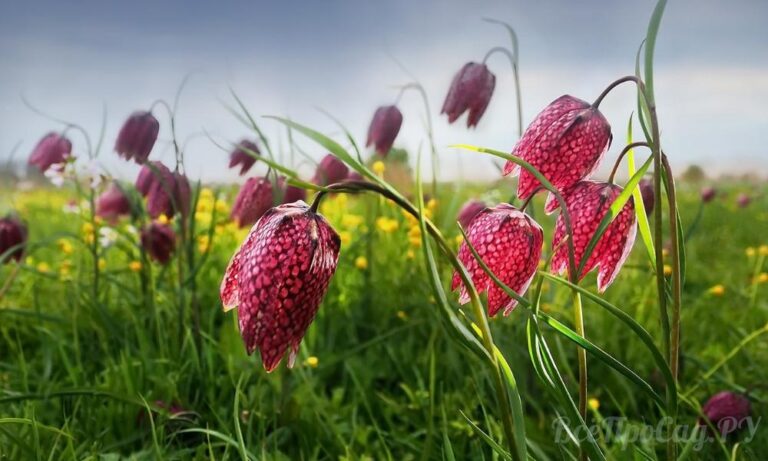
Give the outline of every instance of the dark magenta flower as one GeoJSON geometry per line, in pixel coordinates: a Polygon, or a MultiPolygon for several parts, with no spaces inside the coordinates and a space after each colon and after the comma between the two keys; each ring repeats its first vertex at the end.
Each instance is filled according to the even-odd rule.
{"type": "Polygon", "coordinates": [[[357,171],[351,170],[347,176],[346,180],[349,181],[365,181],[365,178],[359,173],[357,171]]]}
{"type": "Polygon", "coordinates": [[[484,64],[471,62],[464,65],[454,77],[440,113],[447,114],[449,123],[453,123],[457,119],[468,110],[467,127],[476,126],[488,106],[495,87],[495,77],[484,64]]]}
{"type": "Polygon", "coordinates": [[[233,168],[239,165],[240,167],[240,174],[241,176],[248,172],[255,163],[257,159],[247,151],[251,151],[260,156],[258,145],[254,142],[247,140],[242,140],[235,148],[230,155],[229,168],[233,168]]]}
{"type": "Polygon", "coordinates": [[[474,217],[486,208],[486,204],[479,200],[473,199],[468,201],[463,205],[458,214],[457,220],[460,224],[462,228],[466,230],[470,224],[474,217]]]}
{"type": "Polygon", "coordinates": [[[264,368],[269,372],[276,368],[287,350],[289,351],[289,368],[293,365],[303,336],[316,314],[337,266],[340,243],[340,237],[322,216],[315,213],[302,201],[271,208],[256,224],[230,262],[221,285],[220,295],[225,311],[237,308],[241,335],[249,355],[259,348],[264,368]]]}
{"type": "Polygon", "coordinates": [[[143,228],[140,234],[140,238],[142,246],[152,260],[159,262],[161,264],[167,264],[171,256],[175,249],[175,244],[176,236],[170,225],[154,222],[143,228]]]}
{"type": "Polygon", "coordinates": [[[654,208],[655,202],[655,194],[653,182],[651,180],[643,178],[639,182],[638,186],[640,190],[646,215],[650,216],[654,208]]]}
{"type": "Polygon", "coordinates": [[[316,185],[326,186],[343,180],[349,175],[349,169],[344,163],[332,154],[327,154],[318,165],[313,181],[316,185]]]}
{"type": "MultiPolygon", "coordinates": [[[[720,433],[724,436],[739,429],[747,418],[750,416],[750,401],[743,395],[737,393],[726,391],[722,391],[712,396],[705,404],[702,408],[702,413],[720,433]]],[[[704,421],[700,419],[699,424],[704,425],[704,421]]]]}
{"type": "Polygon", "coordinates": [[[750,196],[744,193],[740,193],[742,194],[739,194],[736,201],[737,205],[741,208],[743,208],[747,207],[751,203],[752,199],[750,196]]]}
{"type": "Polygon", "coordinates": [[[127,160],[133,160],[137,163],[142,164],[146,161],[157,139],[159,131],[159,122],[149,111],[137,111],[130,115],[123,125],[118,135],[115,146],[115,151],[122,157],[127,160]]]}
{"type": "MultiPolygon", "coordinates": [[[[575,263],[578,268],[589,243],[614,200],[621,193],[622,188],[613,184],[590,181],[581,181],[574,186],[565,197],[566,206],[569,212],[574,235],[573,236],[575,263]]],[[[602,292],[612,283],[631,250],[635,239],[636,231],[634,207],[631,197],[619,214],[608,227],[599,240],[578,278],[580,280],[595,267],[599,267],[597,282],[599,291],[602,292]]],[[[552,271],[562,274],[568,270],[568,245],[564,240],[567,234],[562,213],[557,218],[552,247],[555,251],[552,261],[552,271]]]]}
{"type": "Polygon", "coordinates": [[[704,187],[701,191],[701,198],[704,203],[708,203],[712,201],[715,197],[717,193],[715,188],[711,187],[704,187]]]}
{"type": "MultiPolygon", "coordinates": [[[[588,102],[566,95],[555,100],[536,116],[514,148],[512,154],[528,162],[539,171],[560,191],[564,192],[579,181],[588,177],[597,166],[602,155],[609,146],[612,138],[610,126],[604,116],[588,102]]],[[[520,200],[527,200],[540,185],[539,181],[530,173],[509,160],[505,165],[503,175],[519,174],[517,193],[520,200]]],[[[548,212],[557,207],[557,203],[551,200],[548,204],[548,212]]]]}
{"type": "MultiPolygon", "coordinates": [[[[521,296],[525,293],[535,274],[542,250],[543,238],[542,228],[525,213],[506,203],[502,203],[492,208],[485,208],[472,220],[467,231],[468,239],[489,269],[505,284],[521,296]]],[[[510,297],[499,287],[495,284],[478,263],[466,242],[462,242],[459,250],[458,257],[467,270],[479,293],[487,292],[489,316],[493,316],[502,308],[508,316],[517,304],[516,300],[510,297]]],[[[455,271],[452,282],[452,290],[460,289],[459,302],[463,304],[469,301],[468,291],[455,271]]]]}
{"type": "Polygon", "coordinates": [[[96,202],[96,215],[113,224],[122,216],[127,216],[131,214],[131,204],[129,199],[125,192],[117,183],[113,182],[98,198],[96,202]]]}
{"type": "Polygon", "coordinates": [[[389,152],[400,129],[403,119],[402,114],[395,105],[377,107],[369,128],[366,147],[374,145],[376,151],[379,155],[386,156],[389,152]]]}
{"type": "Polygon", "coordinates": [[[284,176],[278,179],[278,189],[281,191],[280,204],[291,203],[301,200],[303,201],[307,199],[306,198],[307,193],[305,189],[295,186],[288,184],[284,176]]]}
{"type": "Polygon", "coordinates": [[[249,178],[240,189],[236,198],[229,217],[241,228],[252,226],[261,218],[263,214],[273,206],[273,190],[271,183],[267,178],[249,178]]]}
{"type": "Polygon", "coordinates": [[[72,146],[71,142],[66,138],[58,134],[52,132],[45,135],[38,143],[33,150],[28,160],[28,164],[36,166],[42,173],[46,172],[51,166],[62,164],[71,156],[72,146]]]}
{"type": "Polygon", "coordinates": [[[172,216],[178,211],[185,217],[189,212],[191,196],[191,188],[187,177],[179,172],[172,172],[159,161],[145,163],[141,169],[135,184],[137,189],[147,200],[147,212],[154,219],[161,215],[172,216]]]}
{"type": "Polygon", "coordinates": [[[28,235],[27,226],[20,220],[16,216],[8,215],[0,219],[0,257],[4,263],[12,260],[20,261],[24,253],[28,235]]]}

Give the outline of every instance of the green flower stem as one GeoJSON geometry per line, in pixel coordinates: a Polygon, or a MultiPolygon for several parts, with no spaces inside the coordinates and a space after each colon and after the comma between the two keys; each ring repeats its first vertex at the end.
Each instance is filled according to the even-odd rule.
{"type": "MultiPolygon", "coordinates": [[[[517,444],[525,441],[517,441],[514,435],[511,405],[505,388],[504,381],[489,323],[478,294],[466,270],[448,244],[437,227],[430,220],[424,219],[425,225],[427,230],[462,279],[470,298],[470,303],[481,334],[483,345],[489,356],[489,363],[494,376],[494,385],[501,410],[505,436],[510,446],[510,452],[514,460],[520,460],[517,444]]],[[[330,192],[341,192],[354,193],[364,191],[372,191],[392,201],[415,218],[420,219],[419,211],[413,205],[403,198],[382,186],[365,181],[347,181],[327,186],[325,190],[318,192],[311,206],[311,211],[316,212],[323,197],[330,192]]],[[[517,424],[525,424],[522,420],[517,424]]]]}
{"type": "Polygon", "coordinates": [[[678,247],[677,229],[678,229],[677,217],[676,194],[674,183],[674,178],[666,155],[662,155],[662,160],[667,182],[667,193],[669,209],[669,220],[672,266],[672,295],[673,301],[670,346],[670,368],[676,380],[678,379],[679,371],[680,339],[681,301],[682,294],[680,262],[680,250],[678,247]]]}

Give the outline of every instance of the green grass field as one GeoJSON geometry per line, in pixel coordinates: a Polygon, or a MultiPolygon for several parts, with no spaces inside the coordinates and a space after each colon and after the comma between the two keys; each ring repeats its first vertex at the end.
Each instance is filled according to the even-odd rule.
{"type": "MultiPolygon", "coordinates": [[[[265,373],[256,354],[248,358],[239,337],[235,312],[223,313],[217,291],[227,262],[247,232],[235,228],[227,218],[235,190],[203,188],[198,197],[193,251],[197,269],[193,298],[189,280],[179,281],[177,266],[142,262],[135,233],[127,222],[109,227],[113,232],[96,231],[87,210],[64,212],[76,191],[43,187],[27,191],[3,189],[1,208],[15,208],[29,224],[30,244],[22,263],[0,266],[0,278],[7,287],[0,300],[0,459],[335,459],[502,459],[496,443],[504,446],[499,409],[488,370],[453,334],[437,306],[426,274],[417,223],[388,202],[373,196],[337,195],[326,200],[320,209],[341,235],[342,247],[338,270],[317,317],[307,333],[294,368],[265,373]],[[117,237],[107,248],[90,243],[112,233],[117,237]]],[[[698,224],[691,230],[700,206],[699,183],[678,185],[682,223],[688,231],[687,264],[682,309],[681,424],[695,425],[700,404],[720,389],[749,392],[755,419],[765,416],[768,375],[768,263],[768,210],[765,186],[718,183],[719,197],[704,206],[698,224]],[[744,209],[735,205],[739,190],[762,196],[744,209]]],[[[566,441],[556,442],[554,421],[560,409],[537,378],[528,353],[525,312],[519,307],[508,317],[496,316],[490,323],[497,345],[514,371],[522,400],[529,453],[536,459],[569,459],[576,452],[566,441]]],[[[591,422],[625,416],[627,425],[656,424],[661,413],[652,399],[619,374],[588,354],[591,422]]],[[[653,273],[639,237],[634,252],[604,297],[633,317],[662,347],[653,273]]],[[[663,395],[665,383],[639,339],[614,317],[585,298],[586,337],[630,368],[663,395]]],[[[513,195],[512,182],[453,189],[443,187],[427,209],[451,244],[459,246],[456,212],[465,198],[490,190],[499,199],[513,195]]],[[[691,459],[723,459],[734,451],[739,459],[762,459],[768,449],[768,432],[759,426],[754,438],[744,443],[745,432],[695,450],[691,459]]],[[[597,441],[610,459],[655,459],[664,447],[600,434],[597,441]]],[[[541,327],[569,390],[576,392],[576,346],[546,326],[541,327]]],[[[569,326],[572,319],[571,291],[544,279],[540,309],[569,326]]],[[[549,237],[553,218],[545,217],[537,200],[534,213],[549,237]]],[[[450,267],[441,261],[441,278],[448,285],[450,267]]],[[[594,292],[594,275],[580,284],[594,292]]],[[[458,313],[455,296],[448,297],[458,313]]],[[[551,249],[545,239],[545,259],[551,249]]]]}

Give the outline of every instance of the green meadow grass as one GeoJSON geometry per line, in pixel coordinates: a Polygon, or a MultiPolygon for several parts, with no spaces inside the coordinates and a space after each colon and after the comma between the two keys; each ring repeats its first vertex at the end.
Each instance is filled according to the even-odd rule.
{"type": "MultiPolygon", "coordinates": [[[[116,226],[122,237],[102,253],[98,298],[93,295],[94,262],[88,248],[89,229],[83,216],[62,211],[74,191],[44,188],[26,192],[3,190],[1,210],[15,208],[30,226],[30,248],[22,264],[0,266],[0,281],[16,276],[0,301],[0,459],[147,459],[321,459],[344,460],[501,459],[491,443],[504,445],[498,407],[487,369],[466,348],[454,340],[433,299],[418,241],[418,223],[406,218],[399,209],[376,197],[331,196],[320,208],[343,237],[339,267],[319,313],[304,339],[295,367],[287,370],[284,362],[271,375],[264,372],[257,354],[248,358],[238,334],[236,312],[223,313],[217,292],[226,263],[246,233],[234,229],[225,219],[233,190],[222,190],[219,210],[208,192],[200,194],[196,243],[200,265],[195,282],[199,319],[189,307],[180,312],[177,267],[151,265],[151,289],[142,289],[135,238],[124,222],[116,226]],[[198,321],[200,337],[192,331],[198,321]]],[[[697,225],[690,230],[699,210],[698,186],[682,183],[679,200],[683,223],[689,230],[682,322],[681,424],[696,424],[698,406],[715,392],[725,389],[750,392],[755,417],[767,416],[768,351],[768,282],[760,282],[768,270],[768,204],[765,192],[746,185],[718,185],[722,195],[704,207],[697,225]],[[744,210],[734,205],[738,189],[763,194],[744,210]]],[[[530,455],[537,459],[571,459],[575,449],[554,442],[556,405],[537,380],[527,350],[524,314],[519,310],[490,320],[495,340],[515,373],[522,397],[530,455]]],[[[622,376],[589,355],[591,420],[623,416],[634,424],[654,424],[660,413],[654,402],[622,376]]],[[[643,325],[661,346],[654,278],[639,237],[631,257],[605,297],[643,325]]],[[[645,349],[615,318],[585,299],[587,338],[636,371],[663,395],[663,381],[645,349]]],[[[464,198],[485,193],[489,184],[462,188],[442,187],[430,211],[452,244],[458,246],[454,217],[464,198]]],[[[739,435],[691,454],[691,459],[720,459],[735,452],[736,459],[763,459],[768,450],[768,430],[760,426],[753,441],[736,445],[739,435]]],[[[576,348],[552,330],[543,327],[568,388],[577,392],[576,348]]],[[[571,291],[544,280],[542,309],[567,325],[571,325],[571,291]]],[[[654,459],[663,447],[597,438],[610,459],[654,459]]],[[[553,218],[545,216],[538,200],[533,211],[550,238],[553,218]]],[[[492,195],[497,201],[512,195],[510,184],[500,184],[492,195]]],[[[449,284],[449,265],[441,263],[443,281],[449,284]]],[[[581,285],[596,291],[592,274],[581,285]]]]}

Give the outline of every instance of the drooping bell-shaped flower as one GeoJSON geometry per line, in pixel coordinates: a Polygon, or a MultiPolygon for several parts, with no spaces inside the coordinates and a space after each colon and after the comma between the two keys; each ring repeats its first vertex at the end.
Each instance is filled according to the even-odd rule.
{"type": "Polygon", "coordinates": [[[344,180],[349,173],[348,167],[340,160],[332,154],[326,154],[318,165],[314,177],[313,182],[318,185],[325,186],[344,180]]]}
{"type": "Polygon", "coordinates": [[[3,262],[7,262],[13,259],[20,262],[24,252],[28,234],[27,227],[23,222],[13,215],[8,215],[0,219],[0,258],[3,262]]]}
{"type": "MultiPolygon", "coordinates": [[[[622,192],[622,188],[613,184],[590,181],[581,181],[571,188],[565,199],[573,230],[573,239],[575,263],[578,268],[589,243],[614,200],[622,192]]],[[[636,222],[633,200],[630,198],[618,215],[611,223],[598,241],[577,280],[580,280],[595,267],[599,268],[597,282],[599,291],[602,292],[612,283],[632,249],[636,233],[636,222]]],[[[552,245],[555,252],[552,261],[552,270],[557,273],[567,272],[569,245],[565,240],[567,233],[562,211],[557,220],[552,245]]]]}
{"type": "MultiPolygon", "coordinates": [[[[588,177],[597,166],[601,157],[610,144],[612,137],[610,125],[600,111],[587,102],[565,95],[555,100],[536,116],[514,148],[512,153],[531,164],[561,192],[564,192],[579,181],[588,177]]],[[[503,175],[519,174],[517,193],[520,200],[527,200],[541,184],[531,173],[509,160],[505,165],[503,175]]],[[[547,207],[550,212],[557,207],[557,202],[550,200],[547,207]]]]}
{"type": "Polygon", "coordinates": [[[167,264],[171,256],[175,249],[176,240],[176,236],[173,230],[169,225],[153,222],[141,230],[140,238],[143,249],[147,252],[151,259],[161,264],[167,264]]]}
{"type": "MultiPolygon", "coordinates": [[[[306,190],[302,188],[288,184],[285,177],[280,177],[278,180],[278,188],[280,192],[279,204],[292,203],[299,200],[306,201],[306,190]]],[[[275,197],[275,201],[279,198],[275,197]]]]}
{"type": "Polygon", "coordinates": [[[135,183],[137,189],[147,200],[147,212],[152,218],[156,218],[163,214],[169,217],[179,212],[184,216],[188,215],[191,198],[191,188],[187,177],[179,172],[172,172],[160,162],[155,161],[144,164],[135,183]]]}
{"type": "Polygon", "coordinates": [[[248,179],[240,189],[231,210],[230,218],[241,228],[252,226],[263,214],[273,206],[273,191],[272,184],[268,179],[260,177],[256,177],[248,179]]]}
{"type": "Polygon", "coordinates": [[[380,106],[375,112],[373,118],[369,127],[366,147],[373,145],[376,151],[379,155],[386,156],[389,152],[399,132],[403,119],[402,114],[396,106],[391,105],[389,106],[380,106]]]}
{"type": "Polygon", "coordinates": [[[712,187],[704,187],[701,191],[701,199],[704,203],[708,203],[712,201],[715,197],[717,193],[716,189],[712,187]]]}
{"type": "Polygon", "coordinates": [[[115,151],[122,157],[127,160],[132,160],[137,163],[142,164],[147,161],[149,155],[157,139],[159,131],[159,122],[149,111],[137,111],[130,115],[123,125],[118,135],[115,145],[115,151]]]}
{"type": "Polygon", "coordinates": [[[337,266],[340,244],[340,237],[322,216],[313,212],[303,201],[274,207],[262,216],[231,260],[222,281],[220,295],[225,311],[237,308],[241,336],[249,355],[259,348],[264,368],[269,372],[275,369],[288,349],[290,366],[294,363],[302,338],[316,314],[337,266]]]}
{"type": "Polygon", "coordinates": [[[655,194],[653,182],[650,179],[642,178],[639,183],[638,186],[640,190],[646,215],[650,216],[654,208],[655,202],[655,194]]]}
{"type": "Polygon", "coordinates": [[[479,213],[486,208],[486,204],[482,201],[474,199],[471,199],[464,204],[458,213],[457,220],[460,224],[462,228],[467,229],[470,223],[475,216],[479,213]]]}
{"type": "Polygon", "coordinates": [[[45,135],[38,143],[33,150],[28,160],[28,164],[36,166],[44,174],[51,166],[63,164],[71,155],[72,145],[68,139],[56,133],[51,132],[45,135]]]}
{"type": "MultiPolygon", "coordinates": [[[[717,430],[724,436],[739,429],[744,426],[745,421],[750,415],[750,402],[746,396],[736,393],[728,391],[722,391],[712,396],[702,407],[702,413],[717,430]]],[[[702,425],[706,423],[700,420],[698,423],[702,425]]]]}
{"type": "Polygon", "coordinates": [[[96,202],[96,215],[113,224],[122,216],[127,216],[131,214],[131,204],[129,199],[124,190],[118,184],[113,182],[98,198],[96,202]]]}
{"type": "Polygon", "coordinates": [[[253,152],[257,155],[260,155],[260,151],[256,143],[248,140],[242,140],[234,149],[230,154],[229,168],[233,168],[240,165],[240,174],[241,176],[247,173],[255,163],[257,159],[249,151],[253,152]]]}
{"type": "MultiPolygon", "coordinates": [[[[494,274],[505,284],[521,296],[525,293],[535,274],[542,250],[543,236],[542,228],[527,214],[506,203],[490,208],[485,208],[470,222],[467,232],[468,239],[483,261],[494,274]]],[[[507,316],[517,304],[517,300],[507,295],[502,288],[498,287],[478,263],[465,241],[460,246],[458,257],[467,270],[478,292],[487,292],[489,316],[493,316],[501,309],[507,316]]],[[[459,301],[463,304],[469,301],[469,295],[458,274],[454,272],[452,283],[452,290],[460,289],[459,301]]]]}
{"type": "Polygon", "coordinates": [[[742,194],[739,194],[736,201],[737,205],[739,208],[743,208],[747,207],[751,203],[752,199],[750,196],[744,193],[740,193],[742,194]]]}
{"type": "Polygon", "coordinates": [[[459,72],[455,75],[441,110],[441,114],[447,114],[449,123],[453,123],[457,119],[466,111],[470,112],[467,118],[467,127],[476,126],[488,106],[495,87],[495,76],[490,71],[485,64],[470,62],[463,66],[459,72]]]}

